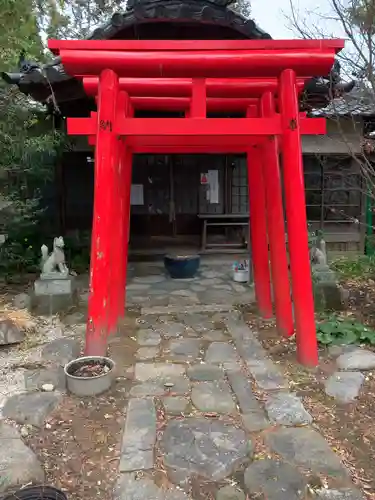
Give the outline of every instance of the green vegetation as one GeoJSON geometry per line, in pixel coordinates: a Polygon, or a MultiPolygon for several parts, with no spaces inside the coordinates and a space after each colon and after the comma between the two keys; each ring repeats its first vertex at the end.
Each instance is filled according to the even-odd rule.
{"type": "Polygon", "coordinates": [[[349,320],[336,315],[331,315],[317,324],[317,338],[319,343],[326,346],[330,345],[365,344],[375,345],[375,330],[372,329],[354,320],[349,320]]]}
{"type": "Polygon", "coordinates": [[[342,279],[375,279],[375,256],[357,256],[359,257],[347,258],[341,258],[336,260],[331,263],[331,268],[337,272],[338,276],[342,279]]]}

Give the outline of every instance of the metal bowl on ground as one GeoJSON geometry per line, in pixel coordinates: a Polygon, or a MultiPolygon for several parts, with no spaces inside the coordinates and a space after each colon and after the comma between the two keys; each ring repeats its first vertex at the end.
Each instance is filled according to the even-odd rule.
{"type": "Polygon", "coordinates": [[[173,279],[186,279],[193,278],[197,273],[199,269],[200,263],[200,255],[166,255],[164,259],[164,265],[167,272],[173,279]]]}
{"type": "Polygon", "coordinates": [[[21,489],[5,495],[1,500],[67,500],[67,496],[60,490],[53,487],[42,485],[44,486],[36,486],[26,487],[21,489]]]}
{"type": "Polygon", "coordinates": [[[111,388],[114,378],[114,373],[115,365],[114,361],[109,358],[101,356],[85,356],[74,360],[65,365],[64,371],[68,390],[72,393],[78,396],[94,396],[103,393],[111,388]],[[90,367],[100,367],[104,368],[96,376],[95,372],[85,376],[85,369],[88,374],[90,371],[90,367]]]}

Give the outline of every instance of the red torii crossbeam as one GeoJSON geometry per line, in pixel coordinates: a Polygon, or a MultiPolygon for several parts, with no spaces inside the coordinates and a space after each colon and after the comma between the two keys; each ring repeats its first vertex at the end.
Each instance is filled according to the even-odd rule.
{"type": "Polygon", "coordinates": [[[118,319],[124,314],[129,223],[132,153],[247,152],[251,237],[255,291],[260,314],[270,318],[275,312],[278,330],[284,337],[296,332],[299,361],[306,365],[317,365],[318,358],[308,243],[301,143],[301,134],[325,134],[325,120],[309,119],[298,111],[298,97],[307,79],[314,76],[327,76],[333,65],[335,56],[344,46],[343,40],[199,40],[169,41],[123,40],[61,41],[51,40],[48,47],[60,56],[66,72],[81,79],[88,94],[96,97],[98,110],[89,117],[68,119],[68,133],[86,135],[95,147],[95,187],[91,258],[89,309],[85,353],[102,355],[106,353],[108,335],[116,329],[118,319]],[[136,109],[185,112],[185,118],[133,118],[136,109]],[[246,118],[207,118],[207,112],[238,112],[246,113],[246,118]],[[290,281],[285,236],[282,188],[285,194],[290,270],[290,281]],[[280,155],[283,173],[281,177],[279,159],[280,155]],[[273,288],[274,308],[272,303],[271,284],[273,288]]]}

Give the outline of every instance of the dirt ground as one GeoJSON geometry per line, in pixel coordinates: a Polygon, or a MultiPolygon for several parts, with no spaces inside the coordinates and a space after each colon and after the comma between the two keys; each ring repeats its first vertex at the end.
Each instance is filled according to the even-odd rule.
{"type": "MultiPolygon", "coordinates": [[[[375,452],[375,371],[366,373],[366,378],[359,397],[353,404],[340,405],[324,393],[324,381],[336,370],[334,358],[329,355],[328,349],[320,349],[320,366],[316,369],[306,369],[296,362],[296,345],[294,339],[282,339],[277,333],[274,322],[261,321],[251,310],[244,314],[246,321],[260,332],[259,338],[271,357],[279,366],[294,387],[296,394],[302,397],[304,405],[313,417],[316,425],[335,451],[340,455],[343,461],[350,471],[354,482],[362,488],[367,497],[371,500],[375,499],[375,470],[374,466],[375,452]]],[[[375,282],[371,280],[354,280],[343,283],[345,287],[349,292],[348,309],[344,314],[375,328],[375,282]]]]}

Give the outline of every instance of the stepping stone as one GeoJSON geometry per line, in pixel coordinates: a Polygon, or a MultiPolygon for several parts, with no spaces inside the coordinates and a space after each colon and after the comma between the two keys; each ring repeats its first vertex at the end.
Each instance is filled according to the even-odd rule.
{"type": "Polygon", "coordinates": [[[0,422],[0,494],[4,493],[12,489],[17,489],[26,484],[32,483],[43,484],[45,479],[43,469],[34,452],[26,446],[22,440],[17,430],[13,427],[1,421],[0,422]]]}
{"type": "Polygon", "coordinates": [[[190,385],[189,380],[182,376],[170,377],[161,378],[144,382],[140,384],[133,386],[130,391],[130,396],[135,397],[141,397],[154,396],[169,395],[173,394],[176,395],[185,394],[190,392],[190,385]]]}
{"type": "Polygon", "coordinates": [[[128,405],[126,415],[125,428],[123,433],[119,468],[120,472],[131,472],[131,471],[152,469],[154,464],[154,447],[156,440],[156,425],[157,421],[155,405],[152,399],[130,399],[128,405]]]}
{"type": "Polygon", "coordinates": [[[228,485],[225,486],[219,489],[215,496],[215,500],[245,500],[245,496],[244,492],[240,489],[234,486],[228,485]]]}
{"type": "Polygon", "coordinates": [[[179,397],[167,396],[162,399],[162,400],[165,411],[167,414],[177,416],[183,414],[186,410],[189,404],[189,399],[185,397],[179,397]]]}
{"type": "Polygon", "coordinates": [[[129,396],[139,398],[150,396],[163,396],[166,391],[166,389],[161,381],[149,381],[133,386],[130,391],[129,396]]]}
{"type": "Polygon", "coordinates": [[[203,333],[203,335],[202,335],[204,340],[212,342],[222,342],[227,340],[227,337],[219,330],[211,330],[203,333]]]}
{"type": "Polygon", "coordinates": [[[208,270],[206,271],[202,271],[201,275],[206,279],[210,279],[219,278],[219,279],[223,278],[223,274],[224,275],[222,271],[212,271],[208,270]]]}
{"type": "Polygon", "coordinates": [[[223,283],[222,279],[220,279],[216,277],[212,278],[207,278],[199,280],[199,285],[208,287],[212,287],[214,285],[219,285],[223,283]]]}
{"type": "Polygon", "coordinates": [[[194,405],[197,409],[203,412],[212,412],[226,414],[231,414],[237,409],[227,382],[218,380],[220,381],[208,382],[198,382],[193,386],[191,398],[194,405]]]}
{"type": "Polygon", "coordinates": [[[227,343],[221,342],[212,342],[209,346],[206,352],[205,359],[206,363],[219,364],[237,364],[238,358],[235,348],[231,345],[227,343]]]}
{"type": "Polygon", "coordinates": [[[242,413],[246,414],[247,413],[262,410],[258,402],[253,393],[250,382],[240,371],[227,371],[227,375],[232,389],[235,394],[239,404],[242,413]]]}
{"type": "Polygon", "coordinates": [[[364,349],[358,349],[353,351],[345,353],[339,356],[336,361],[338,368],[344,370],[370,370],[375,368],[375,353],[364,349]]]}
{"type": "Polygon", "coordinates": [[[25,337],[25,333],[21,331],[18,327],[13,321],[9,320],[0,320],[0,346],[4,346],[8,345],[17,344],[23,341],[25,337]]]}
{"type": "Polygon", "coordinates": [[[140,360],[143,360],[152,359],[158,356],[159,352],[159,348],[155,347],[142,347],[137,350],[136,354],[136,358],[140,360]]]}
{"type": "Polygon", "coordinates": [[[162,275],[149,275],[151,276],[136,277],[132,280],[136,283],[147,284],[153,284],[160,283],[164,281],[166,281],[166,277],[162,275]]]}
{"type": "Polygon", "coordinates": [[[246,414],[241,415],[243,424],[247,431],[252,432],[258,432],[268,428],[272,425],[266,417],[265,412],[261,409],[257,410],[254,410],[246,414]]]}
{"type": "Polygon", "coordinates": [[[365,378],[363,374],[359,372],[335,372],[325,383],[325,391],[327,395],[335,398],[339,403],[349,403],[355,400],[359,393],[365,378]]]}
{"type": "Polygon", "coordinates": [[[224,379],[224,373],[223,369],[215,365],[212,365],[205,363],[198,364],[192,365],[187,369],[187,375],[191,380],[196,381],[213,381],[220,380],[224,379]]]}
{"type": "Polygon", "coordinates": [[[142,291],[149,290],[150,286],[149,284],[135,283],[133,283],[126,286],[126,290],[127,292],[132,291],[142,291]]]}
{"type": "Polygon", "coordinates": [[[210,329],[213,327],[213,323],[209,321],[208,320],[207,316],[197,313],[195,314],[182,314],[178,315],[179,320],[183,322],[186,325],[192,328],[196,331],[198,332],[202,331],[206,329],[210,329]]]}
{"type": "Polygon", "coordinates": [[[189,496],[183,491],[173,486],[167,489],[158,487],[149,477],[138,477],[138,473],[122,473],[117,481],[114,490],[113,500],[189,500],[189,496]]]}
{"type": "Polygon", "coordinates": [[[44,384],[52,384],[56,389],[65,390],[66,386],[66,381],[64,371],[62,367],[47,369],[31,370],[27,370],[24,372],[25,382],[25,386],[27,390],[40,390],[44,384]]]}
{"type": "Polygon", "coordinates": [[[153,346],[157,346],[160,344],[161,340],[159,333],[152,331],[154,330],[148,329],[143,329],[138,331],[137,336],[137,343],[142,346],[146,346],[148,347],[153,346]]]}
{"type": "Polygon", "coordinates": [[[157,330],[158,333],[163,337],[167,339],[172,338],[176,338],[183,335],[186,329],[185,325],[184,325],[180,323],[167,323],[165,324],[160,326],[157,330]]]}
{"type": "Polygon", "coordinates": [[[252,455],[252,446],[243,430],[216,420],[210,420],[202,418],[188,418],[183,420],[172,420],[167,423],[161,442],[161,446],[164,457],[164,462],[167,468],[168,476],[172,482],[181,486],[187,485],[191,476],[199,476],[212,481],[220,481],[233,473],[239,465],[247,462],[252,455]]]}
{"type": "Polygon", "coordinates": [[[160,379],[164,379],[170,377],[182,376],[185,372],[185,368],[182,364],[162,363],[136,363],[135,368],[135,379],[142,382],[145,381],[160,379]]]}
{"type": "Polygon", "coordinates": [[[55,363],[61,366],[64,366],[75,358],[79,357],[80,353],[80,345],[78,341],[73,339],[67,338],[61,338],[51,342],[44,347],[42,353],[42,359],[49,362],[55,363]]]}
{"type": "Polygon", "coordinates": [[[185,338],[183,339],[178,339],[170,341],[169,346],[170,354],[169,354],[173,360],[182,361],[189,361],[196,360],[199,356],[200,345],[201,343],[199,339],[193,338],[185,338]]]}
{"type": "Polygon", "coordinates": [[[265,459],[253,462],[246,470],[244,474],[244,480],[247,492],[251,495],[257,495],[262,494],[268,500],[299,500],[305,498],[305,494],[307,485],[307,481],[298,470],[287,464],[273,459],[265,459]]]}
{"type": "Polygon", "coordinates": [[[4,417],[15,421],[20,424],[29,424],[39,428],[43,426],[44,422],[47,417],[57,406],[61,398],[61,395],[55,393],[39,392],[34,393],[18,394],[8,398],[3,409],[3,413],[4,417]]]}
{"type": "Polygon", "coordinates": [[[315,491],[316,496],[320,500],[365,500],[365,496],[358,490],[353,488],[343,488],[335,490],[336,489],[327,489],[323,488],[315,491]]]}
{"type": "Polygon", "coordinates": [[[317,431],[306,428],[289,428],[285,429],[279,429],[266,435],[265,439],[270,448],[287,462],[294,466],[310,469],[314,473],[334,477],[348,477],[348,471],[343,465],[340,459],[331,449],[326,441],[317,431]]]}
{"type": "Polygon", "coordinates": [[[275,423],[275,424],[288,426],[299,425],[307,425],[313,422],[313,417],[306,411],[300,399],[294,394],[283,392],[269,395],[265,404],[265,408],[267,412],[269,419],[275,423]]]}

